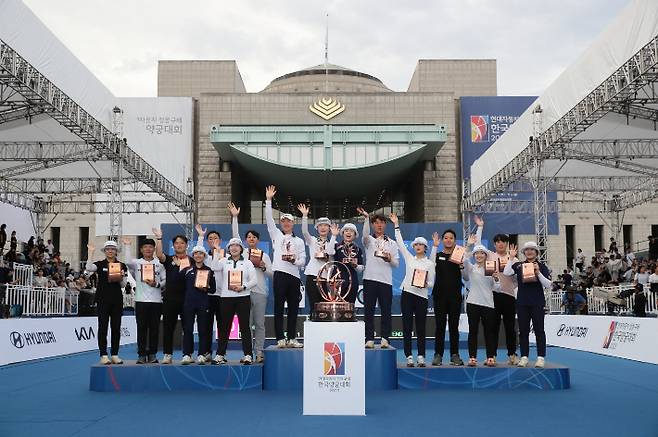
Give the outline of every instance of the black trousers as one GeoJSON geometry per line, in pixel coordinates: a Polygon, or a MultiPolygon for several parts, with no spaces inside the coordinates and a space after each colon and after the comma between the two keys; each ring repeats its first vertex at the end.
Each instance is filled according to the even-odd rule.
{"type": "Polygon", "coordinates": [[[434,310],[436,323],[435,334],[435,354],[444,355],[445,340],[446,320],[448,324],[450,347],[450,354],[455,355],[459,353],[459,320],[461,312],[462,301],[461,290],[454,292],[439,292],[438,295],[433,295],[434,310]]]}
{"type": "Polygon", "coordinates": [[[153,355],[157,354],[159,337],[159,328],[162,311],[162,303],[146,302],[135,302],[135,312],[137,328],[137,336],[138,356],[153,355]]]}
{"type": "Polygon", "coordinates": [[[392,318],[391,314],[392,298],[392,285],[370,280],[363,280],[364,313],[365,331],[366,341],[374,340],[374,320],[376,303],[379,302],[381,327],[381,338],[388,340],[390,337],[392,329],[392,318]]]}
{"type": "Polygon", "coordinates": [[[516,352],[516,344],[517,336],[515,324],[516,322],[516,300],[513,296],[500,292],[494,292],[495,320],[495,325],[494,329],[496,350],[498,345],[501,317],[504,327],[506,340],[507,354],[513,356],[516,352]]]}
{"type": "Polygon", "coordinates": [[[544,306],[532,305],[517,305],[517,311],[519,327],[519,339],[521,356],[529,356],[529,343],[530,323],[532,323],[536,339],[537,351],[537,356],[545,357],[546,353],[546,337],[544,327],[544,306]]]}
{"type": "Polygon", "coordinates": [[[412,342],[413,320],[415,315],[418,356],[419,355],[425,356],[426,352],[426,320],[428,305],[427,299],[408,292],[402,291],[401,296],[401,307],[403,327],[404,351],[405,357],[412,355],[412,342]]]}
{"type": "Polygon", "coordinates": [[[479,327],[481,322],[484,328],[485,345],[487,358],[491,358],[495,357],[496,351],[496,347],[494,331],[495,323],[495,309],[480,305],[467,303],[466,310],[469,328],[468,339],[469,358],[477,358],[478,341],[479,327]]]}
{"type": "Polygon", "coordinates": [[[307,301],[309,306],[309,315],[313,312],[315,303],[320,302],[321,298],[320,292],[317,286],[316,280],[316,276],[311,275],[307,275],[305,279],[305,289],[307,297],[307,301]]]}
{"type": "Polygon", "coordinates": [[[208,312],[206,332],[206,337],[208,342],[205,349],[209,352],[212,352],[212,344],[214,339],[217,338],[218,340],[218,351],[219,349],[219,335],[215,336],[213,330],[214,322],[216,321],[218,330],[220,329],[221,311],[221,298],[218,296],[209,295],[208,299],[209,303],[208,308],[208,312]]]}
{"type": "Polygon", "coordinates": [[[183,329],[184,333],[183,342],[183,355],[192,355],[194,348],[194,323],[196,318],[198,335],[198,355],[204,355],[209,351],[205,348],[209,345],[206,335],[206,330],[208,315],[208,309],[207,305],[200,305],[193,302],[189,302],[184,305],[183,329]]]}
{"type": "Polygon", "coordinates": [[[173,354],[173,339],[179,317],[180,316],[182,325],[184,321],[184,303],[182,299],[165,299],[163,303],[163,350],[164,354],[173,354]]]}
{"type": "Polygon", "coordinates": [[[123,296],[117,293],[116,295],[102,296],[97,300],[98,330],[98,334],[97,338],[100,356],[107,355],[107,344],[108,324],[111,328],[111,355],[118,355],[120,342],[121,330],[121,322],[123,311],[123,296]]]}
{"type": "Polygon", "coordinates": [[[279,271],[275,271],[273,275],[274,305],[274,315],[275,333],[277,341],[286,338],[286,334],[289,340],[295,339],[297,335],[297,319],[300,295],[300,279],[287,273],[279,271]],[[284,303],[287,303],[287,331],[285,336],[283,329],[284,303]]]}
{"type": "Polygon", "coordinates": [[[221,297],[221,311],[218,347],[218,355],[226,355],[233,317],[237,314],[242,345],[244,355],[253,355],[252,346],[252,339],[250,325],[251,300],[249,295],[238,297],[221,297]]]}

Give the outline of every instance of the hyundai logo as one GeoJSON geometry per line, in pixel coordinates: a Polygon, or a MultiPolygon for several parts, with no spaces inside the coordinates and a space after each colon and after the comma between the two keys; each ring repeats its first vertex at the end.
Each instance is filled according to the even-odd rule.
{"type": "Polygon", "coordinates": [[[23,336],[18,332],[14,331],[10,333],[10,340],[14,347],[19,348],[19,349],[24,347],[24,343],[23,336]]]}

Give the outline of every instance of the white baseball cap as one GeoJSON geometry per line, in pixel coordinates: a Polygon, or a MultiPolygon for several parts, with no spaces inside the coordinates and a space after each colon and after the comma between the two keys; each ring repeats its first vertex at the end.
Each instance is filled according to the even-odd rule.
{"type": "Polygon", "coordinates": [[[359,233],[356,226],[352,223],[347,223],[343,225],[341,229],[341,234],[343,234],[345,230],[351,230],[355,233],[355,237],[359,237],[359,233]]]}
{"type": "Polygon", "coordinates": [[[207,250],[202,246],[196,246],[192,249],[192,253],[200,252],[207,256],[207,250]]]}
{"type": "Polygon", "coordinates": [[[331,225],[331,221],[329,218],[325,217],[321,217],[317,219],[315,225],[316,229],[317,229],[319,225],[331,225]]]}
{"type": "Polygon", "coordinates": [[[536,242],[530,241],[529,241],[523,244],[522,251],[523,252],[527,249],[533,249],[538,252],[539,252],[539,248],[536,242]]]}
{"type": "Polygon", "coordinates": [[[488,251],[487,249],[484,245],[480,244],[476,244],[473,249],[473,253],[478,252],[484,252],[485,254],[489,252],[488,251]]]}
{"type": "Polygon", "coordinates": [[[241,239],[239,238],[231,238],[228,243],[227,246],[228,249],[231,245],[238,245],[242,248],[244,249],[244,245],[241,239]]]}
{"type": "Polygon", "coordinates": [[[281,214],[280,219],[280,221],[287,220],[293,221],[294,223],[294,217],[293,215],[288,213],[283,213],[285,214],[281,214]]]}
{"type": "Polygon", "coordinates": [[[418,237],[417,237],[413,240],[412,245],[413,246],[417,244],[421,244],[425,246],[426,248],[428,247],[428,243],[426,239],[424,237],[420,236],[418,237]]]}
{"type": "Polygon", "coordinates": [[[103,249],[111,248],[118,249],[118,246],[116,242],[112,240],[109,240],[104,243],[103,249]]]}

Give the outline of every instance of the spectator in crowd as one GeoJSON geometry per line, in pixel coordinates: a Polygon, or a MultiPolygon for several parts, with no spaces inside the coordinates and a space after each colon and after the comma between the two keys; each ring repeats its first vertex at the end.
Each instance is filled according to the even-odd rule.
{"type": "Polygon", "coordinates": [[[648,235],[649,245],[649,259],[652,260],[657,260],[658,258],[658,238],[655,237],[651,235],[649,237],[648,235]]]}
{"type": "Polygon", "coordinates": [[[10,250],[13,250],[15,254],[17,251],[17,243],[16,230],[12,231],[10,239],[10,250]]]}
{"type": "Polygon", "coordinates": [[[637,283],[635,286],[635,298],[633,308],[633,314],[637,317],[646,317],[646,310],[647,300],[645,292],[644,294],[644,289],[643,284],[637,283]]]}
{"type": "Polygon", "coordinates": [[[564,284],[565,287],[569,287],[572,283],[573,279],[573,277],[570,272],[570,269],[568,268],[564,270],[563,271],[562,280],[564,284]]]}
{"type": "Polygon", "coordinates": [[[6,224],[2,224],[1,226],[0,224],[0,256],[2,256],[4,252],[5,246],[7,241],[6,224]]]}
{"type": "Polygon", "coordinates": [[[586,304],[586,299],[577,292],[577,287],[573,286],[568,286],[563,296],[562,303],[561,307],[564,308],[564,314],[573,315],[581,314],[581,310],[582,311],[586,304]]]}
{"type": "Polygon", "coordinates": [[[583,270],[585,265],[585,260],[586,258],[581,248],[577,248],[577,253],[575,257],[575,267],[578,271],[580,274],[583,270]]]}
{"type": "Polygon", "coordinates": [[[44,288],[48,286],[49,282],[49,279],[45,276],[44,275],[44,270],[40,269],[39,269],[34,279],[33,280],[33,285],[36,287],[40,287],[44,288]]]}
{"type": "Polygon", "coordinates": [[[647,272],[647,268],[646,265],[642,264],[639,268],[634,278],[634,283],[637,284],[641,284],[645,287],[649,282],[649,278],[650,274],[647,272]]]}
{"type": "Polygon", "coordinates": [[[613,236],[610,239],[610,243],[608,252],[611,253],[617,253],[618,251],[617,243],[616,242],[613,236]]]}

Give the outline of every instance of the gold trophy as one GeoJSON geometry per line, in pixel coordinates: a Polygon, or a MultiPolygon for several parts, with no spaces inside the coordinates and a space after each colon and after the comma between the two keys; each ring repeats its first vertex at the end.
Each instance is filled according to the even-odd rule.
{"type": "Polygon", "coordinates": [[[315,253],[314,255],[315,259],[322,260],[328,260],[328,256],[326,252],[326,245],[327,241],[323,239],[319,238],[317,239],[318,245],[318,249],[315,253]]]}
{"type": "Polygon", "coordinates": [[[293,263],[295,259],[295,255],[292,251],[292,241],[288,240],[283,244],[284,249],[284,253],[282,255],[282,260],[285,261],[293,263]]]}
{"type": "Polygon", "coordinates": [[[375,251],[374,252],[374,256],[379,258],[386,259],[388,254],[387,253],[384,248],[384,244],[382,239],[375,239],[376,243],[375,251]]]}
{"type": "Polygon", "coordinates": [[[358,263],[358,253],[356,245],[353,243],[348,243],[343,245],[342,249],[343,255],[343,263],[351,265],[358,263]]]}
{"type": "Polygon", "coordinates": [[[354,304],[345,301],[353,285],[350,271],[344,263],[332,261],[323,265],[316,276],[316,284],[323,301],[315,303],[311,316],[311,320],[318,322],[331,321],[336,322],[355,321],[354,304]]]}

